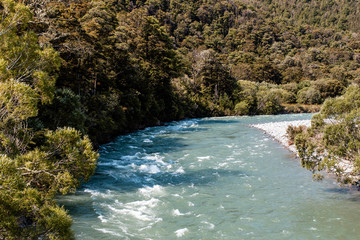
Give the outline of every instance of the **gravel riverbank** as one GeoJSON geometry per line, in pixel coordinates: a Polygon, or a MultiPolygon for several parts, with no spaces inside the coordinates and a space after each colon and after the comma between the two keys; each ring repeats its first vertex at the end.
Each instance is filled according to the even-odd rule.
{"type": "Polygon", "coordinates": [[[286,133],[287,128],[291,125],[294,126],[298,126],[303,125],[307,127],[311,127],[311,120],[298,120],[296,121],[291,121],[273,122],[261,124],[256,124],[250,125],[250,126],[261,130],[272,137],[277,141],[281,143],[282,145],[286,147],[291,151],[297,154],[297,151],[295,145],[289,145],[288,140],[289,140],[286,133]]]}
{"type": "MultiPolygon", "coordinates": [[[[303,125],[307,127],[311,127],[311,120],[299,120],[297,121],[291,121],[273,122],[261,124],[254,124],[249,126],[262,130],[266,134],[267,134],[286,147],[291,151],[297,155],[298,154],[296,148],[294,144],[289,145],[289,140],[287,136],[286,129],[291,125],[297,127],[303,125]]],[[[343,176],[350,177],[354,181],[359,181],[359,176],[352,175],[354,168],[353,164],[346,160],[342,159],[337,165],[339,167],[343,170],[343,176]]],[[[330,172],[336,173],[336,169],[330,169],[330,172]]]]}

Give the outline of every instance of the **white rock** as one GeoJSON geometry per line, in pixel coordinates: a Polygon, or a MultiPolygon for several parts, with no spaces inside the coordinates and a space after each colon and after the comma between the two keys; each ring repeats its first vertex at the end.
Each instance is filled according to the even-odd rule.
{"type": "MultiPolygon", "coordinates": [[[[291,121],[273,122],[261,124],[254,124],[250,126],[261,130],[272,137],[286,147],[291,151],[297,155],[298,153],[294,144],[289,145],[289,139],[287,135],[286,131],[290,125],[297,127],[303,125],[307,127],[311,127],[311,120],[299,120],[297,121],[291,121]]],[[[353,173],[354,167],[351,162],[344,159],[339,159],[341,160],[337,163],[337,167],[343,168],[343,175],[347,175],[355,181],[359,180],[360,176],[354,176],[353,173]]],[[[329,169],[330,171],[335,172],[335,169],[329,169]]]]}
{"type": "Polygon", "coordinates": [[[272,137],[290,150],[295,153],[297,153],[296,147],[293,145],[289,145],[288,142],[289,140],[286,131],[291,124],[291,126],[295,126],[297,127],[303,125],[307,127],[311,127],[311,120],[299,120],[295,121],[291,121],[273,122],[261,124],[256,124],[250,125],[250,126],[261,130],[272,137]]]}

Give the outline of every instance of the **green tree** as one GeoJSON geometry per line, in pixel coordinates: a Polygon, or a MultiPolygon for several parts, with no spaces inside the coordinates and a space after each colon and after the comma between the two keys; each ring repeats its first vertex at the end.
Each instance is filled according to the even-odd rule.
{"type": "Polygon", "coordinates": [[[2,1],[0,11],[2,18],[0,25],[0,107],[1,114],[0,121],[0,151],[10,155],[14,155],[25,152],[32,135],[28,128],[27,119],[37,115],[37,102],[48,103],[52,100],[55,83],[56,71],[59,67],[60,62],[57,53],[51,48],[42,48],[38,45],[36,36],[32,31],[27,31],[24,27],[30,21],[31,17],[29,10],[22,4],[9,0],[7,1],[2,1]]]}
{"type": "Polygon", "coordinates": [[[0,152],[13,156],[25,152],[33,134],[27,126],[27,122],[28,118],[33,117],[37,115],[37,105],[38,101],[36,95],[37,95],[33,88],[26,84],[12,80],[9,80],[5,82],[0,82],[0,152]]]}
{"type": "Polygon", "coordinates": [[[71,228],[71,219],[65,210],[57,205],[53,199],[55,194],[73,192],[82,182],[87,181],[94,171],[98,155],[92,148],[92,144],[86,136],[82,137],[80,132],[70,128],[59,129],[55,131],[37,132],[28,127],[29,119],[33,119],[38,115],[38,105],[50,103],[53,99],[56,74],[60,62],[57,53],[51,48],[39,47],[35,33],[27,30],[26,25],[30,19],[29,11],[24,5],[10,0],[0,2],[0,10],[2,18],[0,22],[0,140],[0,239],[73,239],[71,228]],[[35,135],[39,135],[42,140],[38,143],[33,142],[35,135]]]}
{"type": "Polygon", "coordinates": [[[312,87],[305,87],[298,92],[297,97],[297,101],[298,103],[307,104],[318,104],[322,102],[321,94],[320,91],[312,87]]]}
{"type": "Polygon", "coordinates": [[[77,187],[82,183],[88,181],[90,177],[94,172],[97,158],[97,154],[93,151],[91,141],[86,137],[82,138],[80,132],[72,128],[61,128],[54,131],[47,131],[45,134],[45,142],[40,147],[26,153],[17,157],[17,168],[22,171],[22,174],[27,185],[40,190],[45,193],[54,194],[59,192],[63,194],[74,192],[77,187]]]}
{"type": "Polygon", "coordinates": [[[31,18],[30,10],[22,4],[9,0],[0,2],[0,12],[3,18],[0,24],[0,81],[3,82],[11,80],[19,82],[23,82],[31,85],[36,92],[43,103],[51,101],[55,84],[56,72],[60,65],[58,54],[51,48],[41,48],[38,44],[37,37],[33,32],[24,30],[31,18]]]}
{"type": "Polygon", "coordinates": [[[338,180],[342,183],[349,183],[358,184],[357,180],[360,173],[360,157],[358,149],[360,148],[359,120],[360,114],[359,106],[360,102],[360,90],[358,86],[353,85],[348,88],[344,96],[333,99],[326,100],[321,110],[320,114],[314,116],[312,120],[312,127],[305,132],[298,135],[295,139],[296,146],[302,161],[303,166],[313,171],[319,171],[326,169],[333,171],[337,174],[338,180]]]}
{"type": "Polygon", "coordinates": [[[282,96],[277,93],[279,92],[275,89],[267,89],[265,90],[261,90],[257,92],[257,104],[258,112],[262,114],[275,114],[280,113],[283,109],[281,105],[282,101],[282,96]]]}
{"type": "Polygon", "coordinates": [[[62,207],[57,206],[53,200],[45,195],[36,188],[31,187],[23,180],[24,172],[20,170],[16,166],[16,160],[8,158],[4,155],[0,155],[0,230],[0,238],[5,239],[73,239],[73,234],[70,228],[72,222],[70,217],[62,207]]]}
{"type": "Polygon", "coordinates": [[[86,133],[86,129],[85,125],[86,117],[83,107],[81,103],[80,96],[76,95],[72,90],[64,88],[55,90],[55,95],[53,100],[51,104],[48,104],[39,106],[39,117],[42,123],[45,127],[50,129],[55,130],[59,127],[66,127],[64,126],[72,127],[76,129],[81,131],[82,133],[86,133]]]}

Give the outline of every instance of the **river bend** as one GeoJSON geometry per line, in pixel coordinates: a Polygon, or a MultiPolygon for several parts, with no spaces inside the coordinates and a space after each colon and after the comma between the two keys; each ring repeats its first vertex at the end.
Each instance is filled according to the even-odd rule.
{"type": "Polygon", "coordinates": [[[61,197],[57,200],[68,209],[74,220],[73,228],[77,239],[91,240],[108,239],[165,239],[237,239],[358,239],[360,208],[360,197],[358,192],[338,187],[330,177],[320,183],[312,181],[312,173],[302,168],[298,160],[286,149],[259,130],[249,127],[250,124],[278,121],[310,119],[312,115],[306,114],[294,115],[263,116],[247,117],[230,117],[195,119],[169,123],[165,126],[148,128],[131,134],[119,137],[114,141],[100,148],[100,157],[96,173],[89,182],[74,195],[61,197]]]}

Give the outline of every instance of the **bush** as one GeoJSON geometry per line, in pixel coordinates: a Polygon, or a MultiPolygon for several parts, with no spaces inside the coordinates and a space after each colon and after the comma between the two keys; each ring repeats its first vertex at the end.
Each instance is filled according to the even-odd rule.
{"type": "Polygon", "coordinates": [[[279,95],[277,89],[270,89],[272,90],[264,91],[260,91],[257,93],[258,107],[258,112],[261,114],[275,114],[280,113],[283,109],[281,105],[281,95],[279,95]]]}
{"type": "Polygon", "coordinates": [[[274,94],[278,94],[278,95],[280,98],[280,103],[295,103],[296,101],[296,95],[293,93],[283,89],[273,89],[270,91],[274,91],[274,94]]]}
{"type": "Polygon", "coordinates": [[[288,139],[288,144],[290,145],[294,144],[295,138],[297,135],[305,131],[306,127],[306,126],[303,125],[297,126],[290,125],[287,129],[286,131],[289,141],[288,139]]]}
{"type": "Polygon", "coordinates": [[[313,83],[315,89],[319,90],[323,99],[330,97],[335,97],[342,94],[343,90],[344,90],[344,86],[339,80],[329,79],[322,79],[315,81],[314,84],[313,83]]]}
{"type": "Polygon", "coordinates": [[[320,91],[312,87],[306,87],[304,88],[298,92],[297,97],[297,102],[303,104],[318,104],[322,103],[322,100],[320,91]]]}
{"type": "Polygon", "coordinates": [[[246,101],[241,101],[240,103],[236,104],[235,108],[234,109],[236,115],[248,115],[249,113],[250,108],[250,104],[245,100],[246,101]]]}
{"type": "Polygon", "coordinates": [[[296,94],[298,90],[298,84],[293,82],[291,83],[284,84],[280,87],[283,87],[281,88],[287,91],[296,94]]]}

